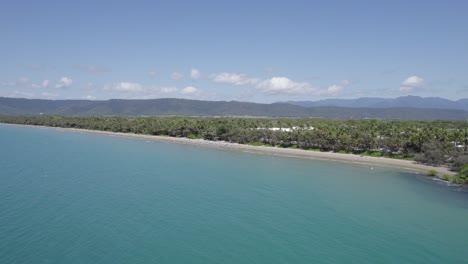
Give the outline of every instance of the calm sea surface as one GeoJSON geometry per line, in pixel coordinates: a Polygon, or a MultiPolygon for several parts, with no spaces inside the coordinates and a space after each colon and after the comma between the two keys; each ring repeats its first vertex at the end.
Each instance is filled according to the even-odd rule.
{"type": "Polygon", "coordinates": [[[0,125],[0,263],[272,263],[468,263],[468,192],[451,187],[425,177],[392,169],[334,162],[295,159],[166,143],[49,129],[0,125]]]}

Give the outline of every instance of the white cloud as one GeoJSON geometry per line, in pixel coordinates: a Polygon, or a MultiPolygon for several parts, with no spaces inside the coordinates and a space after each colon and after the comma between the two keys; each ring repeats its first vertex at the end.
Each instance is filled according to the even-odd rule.
{"type": "Polygon", "coordinates": [[[424,81],[425,80],[417,76],[411,76],[409,77],[403,81],[402,86],[409,86],[418,87],[423,85],[424,81]]]}
{"type": "Polygon", "coordinates": [[[184,78],[182,77],[184,77],[182,73],[177,72],[173,72],[171,75],[171,79],[174,80],[180,80],[184,78]]]}
{"type": "Polygon", "coordinates": [[[344,87],[339,85],[332,85],[327,88],[327,93],[331,95],[336,95],[344,89],[344,87]]]}
{"type": "Polygon", "coordinates": [[[213,74],[209,77],[215,82],[220,83],[224,83],[238,85],[254,85],[259,83],[260,79],[255,78],[251,78],[245,74],[232,73],[228,73],[224,72],[223,73],[213,74]]]}
{"type": "Polygon", "coordinates": [[[1,87],[20,88],[46,88],[48,87],[50,83],[49,80],[44,80],[40,83],[33,83],[29,78],[25,77],[21,77],[16,80],[17,81],[11,82],[1,82],[0,85],[1,87]]]}
{"type": "Polygon", "coordinates": [[[239,73],[228,73],[225,72],[221,73],[210,75],[210,78],[213,82],[231,84],[241,86],[253,86],[258,90],[268,95],[278,95],[297,96],[301,95],[308,96],[337,96],[346,88],[344,87],[351,85],[351,81],[347,80],[343,80],[338,84],[331,85],[326,88],[322,89],[317,88],[307,82],[297,82],[285,77],[273,77],[269,79],[264,79],[249,77],[248,75],[239,73]]]}
{"type": "Polygon", "coordinates": [[[182,94],[186,95],[190,95],[194,94],[199,93],[199,89],[196,88],[192,86],[189,86],[184,88],[179,92],[182,94]]]}
{"type": "Polygon", "coordinates": [[[348,80],[343,80],[339,83],[341,84],[335,84],[328,86],[325,90],[321,90],[319,93],[320,95],[327,96],[337,96],[341,94],[346,87],[352,84],[352,82],[348,80]]]}
{"type": "Polygon", "coordinates": [[[129,92],[136,92],[144,90],[142,85],[138,83],[126,82],[119,82],[121,83],[114,84],[114,85],[110,87],[106,87],[105,89],[109,90],[109,89],[118,91],[129,92]]]}
{"type": "Polygon", "coordinates": [[[279,94],[304,94],[311,93],[316,91],[316,89],[312,87],[309,83],[305,82],[295,82],[285,77],[273,77],[273,78],[265,80],[259,83],[256,87],[263,92],[274,95],[279,94]]]}
{"type": "Polygon", "coordinates": [[[31,86],[33,88],[46,88],[48,87],[50,83],[49,80],[42,80],[44,81],[40,84],[38,84],[32,83],[31,86]]]}
{"type": "Polygon", "coordinates": [[[41,85],[43,88],[47,88],[49,86],[50,82],[49,80],[44,80],[41,85]]]}
{"type": "MultiPolygon", "coordinates": [[[[172,86],[165,86],[161,87],[153,86],[146,86],[142,84],[138,83],[126,82],[121,82],[115,84],[104,86],[103,89],[105,91],[112,91],[117,92],[112,94],[112,98],[137,99],[144,99],[165,98],[169,97],[180,98],[188,97],[190,98],[199,97],[211,95],[206,93],[202,90],[192,86],[188,86],[182,89],[172,86]]],[[[92,100],[94,98],[86,98],[92,100]]]]}
{"type": "Polygon", "coordinates": [[[97,97],[90,95],[88,95],[84,97],[85,99],[90,100],[95,100],[96,98],[97,97]]]}
{"type": "Polygon", "coordinates": [[[414,88],[415,87],[411,87],[401,86],[399,90],[402,92],[411,92],[414,88]]]}
{"type": "Polygon", "coordinates": [[[178,91],[179,90],[175,87],[163,87],[156,89],[160,91],[158,92],[165,93],[173,93],[178,91]]]}
{"type": "Polygon", "coordinates": [[[202,78],[200,77],[202,77],[202,73],[197,69],[193,68],[192,70],[191,68],[190,77],[195,80],[202,78]]]}
{"type": "Polygon", "coordinates": [[[423,87],[425,83],[424,79],[418,76],[414,75],[407,78],[401,83],[400,90],[402,92],[410,92],[423,87]]]}
{"type": "Polygon", "coordinates": [[[59,89],[64,88],[66,88],[72,85],[73,81],[73,80],[67,77],[62,77],[59,81],[55,86],[55,88],[59,89]]]}

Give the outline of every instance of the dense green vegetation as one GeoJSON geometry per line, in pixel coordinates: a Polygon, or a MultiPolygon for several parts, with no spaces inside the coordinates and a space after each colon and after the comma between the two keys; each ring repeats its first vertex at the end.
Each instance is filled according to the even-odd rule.
{"type": "Polygon", "coordinates": [[[97,130],[117,132],[192,138],[194,139],[219,140],[243,144],[273,146],[288,148],[298,148],[308,150],[331,151],[345,153],[352,153],[379,157],[382,156],[394,158],[414,159],[418,162],[437,166],[446,165],[466,176],[456,180],[466,179],[468,159],[468,121],[396,121],[374,120],[345,120],[303,119],[236,118],[206,118],[184,117],[65,117],[43,116],[0,116],[0,122],[8,123],[97,130]]]}

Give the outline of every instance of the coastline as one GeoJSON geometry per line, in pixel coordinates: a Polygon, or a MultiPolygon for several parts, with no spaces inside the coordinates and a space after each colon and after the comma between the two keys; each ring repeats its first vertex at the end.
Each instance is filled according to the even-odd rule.
{"type": "Polygon", "coordinates": [[[445,174],[452,175],[457,174],[444,167],[436,167],[417,163],[413,161],[394,159],[382,157],[376,157],[364,156],[353,154],[346,154],[330,152],[308,151],[310,150],[284,148],[261,146],[254,146],[242,144],[225,142],[226,141],[212,141],[201,139],[195,139],[171,137],[128,133],[94,130],[70,128],[28,125],[0,123],[0,125],[5,125],[29,127],[52,129],[72,132],[91,133],[103,135],[114,136],[155,141],[182,144],[187,144],[220,149],[234,150],[262,154],[274,155],[278,156],[319,160],[324,160],[346,162],[376,166],[383,166],[396,168],[426,174],[429,170],[433,170],[437,171],[439,177],[445,174]]]}

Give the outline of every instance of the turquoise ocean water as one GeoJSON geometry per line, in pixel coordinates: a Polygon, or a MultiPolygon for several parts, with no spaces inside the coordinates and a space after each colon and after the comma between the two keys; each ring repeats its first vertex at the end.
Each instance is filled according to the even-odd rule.
{"type": "Polygon", "coordinates": [[[0,263],[306,263],[468,263],[468,193],[422,176],[393,169],[335,162],[304,160],[141,140],[49,129],[0,125],[0,263]]]}

